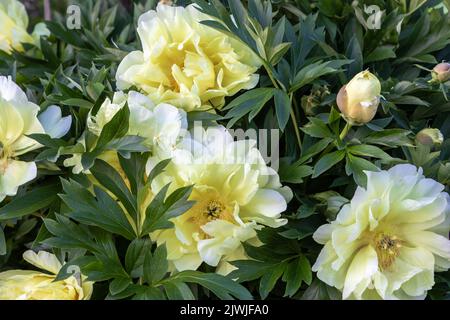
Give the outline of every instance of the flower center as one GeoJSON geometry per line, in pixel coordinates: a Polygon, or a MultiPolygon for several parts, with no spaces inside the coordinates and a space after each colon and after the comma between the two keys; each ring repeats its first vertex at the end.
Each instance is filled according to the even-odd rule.
{"type": "Polygon", "coordinates": [[[399,256],[402,245],[402,241],[395,236],[384,233],[380,233],[376,235],[374,240],[375,244],[375,249],[377,253],[378,261],[379,266],[381,270],[386,270],[394,263],[395,259],[399,256]]]}
{"type": "Polygon", "coordinates": [[[2,143],[0,141],[0,175],[2,175],[5,173],[8,166],[8,160],[10,157],[10,151],[9,153],[8,149],[4,148],[2,143]]]}
{"type": "Polygon", "coordinates": [[[216,200],[212,200],[208,202],[206,206],[203,214],[206,215],[207,219],[212,220],[220,218],[220,217],[222,213],[225,209],[225,207],[220,201],[216,200]]]}

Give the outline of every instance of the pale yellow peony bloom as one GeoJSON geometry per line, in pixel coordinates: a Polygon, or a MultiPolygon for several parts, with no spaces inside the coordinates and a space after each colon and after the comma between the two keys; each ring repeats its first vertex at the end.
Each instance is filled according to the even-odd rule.
{"type": "MultiPolygon", "coordinates": [[[[186,112],[166,103],[155,104],[146,96],[132,90],[127,94],[120,92],[115,92],[112,102],[108,97],[94,116],[91,111],[87,118],[87,129],[96,136],[100,136],[103,129],[127,103],[130,112],[129,119],[129,128],[127,134],[139,136],[146,139],[142,142],[155,156],[166,157],[170,155],[181,137],[185,134],[187,126],[186,112]]],[[[83,167],[81,163],[82,153],[76,153],[72,157],[65,160],[63,164],[67,167],[73,167],[73,172],[77,174],[83,171],[83,167]]],[[[111,164],[119,171],[121,171],[118,159],[117,152],[111,150],[103,153],[99,158],[111,164]]],[[[86,149],[86,144],[84,136],[79,141],[86,149]]]]}
{"type": "Polygon", "coordinates": [[[337,96],[337,104],[346,121],[352,125],[361,125],[370,122],[376,114],[381,96],[381,84],[377,77],[367,70],[356,74],[349,83],[341,88],[337,96]]]}
{"type": "Polygon", "coordinates": [[[7,196],[13,196],[17,193],[18,187],[35,178],[37,174],[37,169],[35,163],[16,160],[17,157],[40,147],[36,141],[26,136],[35,133],[44,133],[45,130],[39,121],[37,115],[40,108],[35,103],[29,102],[25,94],[10,78],[0,76],[0,202],[7,196]]]}
{"type": "Polygon", "coordinates": [[[24,50],[23,45],[25,43],[34,43],[39,46],[39,40],[41,35],[49,35],[49,31],[44,24],[36,24],[33,34],[30,35],[27,31],[28,23],[28,16],[24,6],[19,0],[0,0],[0,50],[10,54],[13,49],[20,52],[24,50]]]}
{"type": "Polygon", "coordinates": [[[200,110],[207,110],[213,108],[220,108],[224,105],[226,96],[232,96],[242,89],[251,89],[258,83],[259,77],[255,73],[261,64],[258,58],[242,43],[213,28],[200,24],[200,21],[211,20],[210,17],[200,12],[192,5],[185,7],[175,7],[159,4],[156,10],[145,13],[139,18],[137,31],[143,46],[143,51],[135,51],[126,56],[119,66],[116,76],[118,88],[123,90],[134,86],[146,93],[156,102],[165,102],[181,108],[187,111],[200,110]]]}
{"type": "Polygon", "coordinates": [[[387,171],[367,172],[367,188],[358,187],[351,202],[342,208],[335,221],[320,227],[314,234],[314,239],[324,246],[312,269],[317,272],[318,278],[342,291],[344,299],[423,299],[434,284],[434,271],[446,271],[450,266],[450,242],[448,238],[450,227],[450,197],[444,191],[444,186],[432,179],[425,178],[415,166],[405,164],[396,166],[387,171]]]}
{"type": "Polygon", "coordinates": [[[85,276],[79,275],[78,280],[75,275],[60,281],[54,281],[62,266],[56,256],[50,253],[43,251],[36,253],[28,249],[23,255],[23,259],[33,265],[50,273],[43,273],[38,271],[24,270],[11,270],[0,273],[0,300],[88,300],[91,296],[93,288],[93,283],[85,280],[85,276]]]}
{"type": "MultiPolygon", "coordinates": [[[[258,243],[256,231],[264,226],[277,227],[286,224],[286,219],[281,219],[281,213],[286,210],[287,202],[293,197],[290,189],[281,185],[278,175],[274,170],[267,166],[255,145],[255,141],[244,140],[236,141],[224,127],[210,127],[199,136],[195,134],[184,140],[182,145],[173,154],[172,161],[163,173],[152,182],[152,189],[155,194],[170,181],[169,193],[180,187],[194,185],[190,199],[196,201],[195,205],[185,213],[171,220],[174,224],[174,228],[157,232],[151,236],[160,244],[165,243],[168,251],[168,258],[177,270],[195,270],[204,262],[212,266],[218,266],[217,272],[228,273],[233,267],[226,262],[246,258],[242,245],[243,242],[258,243]]],[[[149,171],[157,161],[151,159],[148,165],[149,171]]]]}

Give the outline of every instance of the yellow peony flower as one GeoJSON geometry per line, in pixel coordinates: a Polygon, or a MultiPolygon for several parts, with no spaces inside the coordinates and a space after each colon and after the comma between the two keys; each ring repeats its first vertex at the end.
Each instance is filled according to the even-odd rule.
{"type": "Polygon", "coordinates": [[[335,221],[320,227],[314,234],[314,239],[324,246],[313,268],[319,279],[343,292],[343,299],[423,299],[434,284],[434,272],[447,270],[450,266],[450,242],[448,238],[450,227],[450,197],[444,191],[444,186],[433,180],[423,177],[421,169],[417,170],[415,166],[406,164],[396,166],[387,171],[367,172],[367,189],[358,187],[351,202],[342,208],[335,221]]]}
{"type": "Polygon", "coordinates": [[[35,133],[44,133],[44,129],[39,121],[37,115],[40,107],[28,101],[27,97],[23,91],[9,78],[0,76],[0,202],[7,196],[13,196],[17,193],[18,187],[35,178],[37,173],[36,165],[32,162],[22,162],[15,158],[41,146],[36,141],[26,136],[35,133]]]}
{"type": "Polygon", "coordinates": [[[255,73],[260,65],[259,59],[242,43],[210,27],[204,25],[199,22],[212,19],[200,12],[192,5],[185,7],[175,7],[159,4],[156,11],[150,11],[144,14],[139,18],[137,30],[143,46],[143,51],[135,51],[126,56],[119,66],[116,76],[118,89],[126,89],[135,86],[150,96],[154,102],[165,102],[181,108],[187,111],[221,108],[225,102],[224,98],[235,94],[242,89],[251,89],[258,83],[259,77],[255,73]]]}
{"type": "MultiPolygon", "coordinates": [[[[165,242],[168,252],[168,258],[177,270],[197,269],[203,261],[212,266],[218,266],[219,273],[228,273],[232,267],[225,262],[245,258],[242,242],[258,243],[256,231],[264,226],[278,227],[286,223],[285,219],[280,218],[281,213],[286,210],[287,203],[293,196],[289,188],[281,186],[277,173],[266,165],[254,141],[246,140],[236,141],[224,127],[210,127],[205,132],[202,128],[200,136],[195,134],[199,130],[194,130],[194,136],[185,139],[181,147],[173,152],[172,161],[163,173],[152,182],[152,189],[154,194],[171,181],[169,192],[184,186],[194,185],[190,199],[196,201],[195,205],[185,213],[171,220],[174,224],[174,228],[156,232],[153,237],[159,245],[165,242]]],[[[147,170],[149,171],[157,161],[150,159],[147,170]]]]}
{"type": "Polygon", "coordinates": [[[75,276],[71,276],[67,279],[55,282],[56,275],[62,266],[56,256],[50,253],[43,251],[38,252],[37,254],[30,250],[23,253],[23,258],[28,262],[41,269],[48,271],[50,273],[43,273],[38,271],[24,270],[11,270],[0,273],[0,300],[88,300],[92,294],[93,286],[93,282],[85,281],[85,277],[81,275],[78,280],[75,276]]]}
{"type": "Polygon", "coordinates": [[[380,102],[381,92],[381,84],[377,77],[367,70],[361,72],[354,76],[352,80],[346,85],[341,88],[337,96],[337,104],[345,119],[352,125],[362,125],[371,121],[376,114],[380,102]]]}
{"type": "Polygon", "coordinates": [[[28,16],[23,4],[17,0],[0,0],[0,50],[10,54],[13,49],[20,52],[24,50],[22,43],[34,43],[39,46],[40,35],[49,35],[49,32],[45,25],[41,23],[36,25],[33,34],[31,35],[27,32],[28,22],[28,16]]]}

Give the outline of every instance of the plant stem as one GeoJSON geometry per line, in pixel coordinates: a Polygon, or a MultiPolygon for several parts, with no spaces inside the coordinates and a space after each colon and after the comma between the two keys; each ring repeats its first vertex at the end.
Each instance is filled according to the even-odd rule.
{"type": "Polygon", "coordinates": [[[293,101],[293,93],[290,93],[290,105],[291,103],[290,109],[290,113],[294,128],[299,148],[300,153],[301,155],[302,147],[302,143],[299,129],[296,116],[295,113],[293,101]]]}
{"type": "MultiPolygon", "coordinates": [[[[345,138],[352,126],[352,125],[347,122],[345,126],[339,136],[339,142],[343,140],[345,138]]],[[[333,148],[338,146],[339,144],[335,140],[334,143],[330,143],[326,149],[320,154],[320,158],[331,151],[333,148]]]]}
{"type": "Polygon", "coordinates": [[[352,126],[352,125],[347,122],[339,137],[339,138],[341,141],[345,138],[352,126]]]}

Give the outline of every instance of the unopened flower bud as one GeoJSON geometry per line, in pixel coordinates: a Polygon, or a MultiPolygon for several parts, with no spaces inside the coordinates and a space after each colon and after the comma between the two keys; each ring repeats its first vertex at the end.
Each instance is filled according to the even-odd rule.
{"type": "Polygon", "coordinates": [[[341,88],[337,96],[337,104],[346,121],[353,125],[362,125],[371,121],[374,117],[377,111],[378,106],[380,102],[381,90],[381,84],[377,77],[367,70],[359,73],[346,85],[341,88]]]}
{"type": "Polygon", "coordinates": [[[169,0],[160,0],[159,3],[160,4],[171,6],[173,5],[173,1],[169,0]]]}
{"type": "Polygon", "coordinates": [[[450,78],[450,63],[444,62],[438,64],[433,68],[432,73],[432,79],[438,82],[443,83],[449,80],[450,78]]]}
{"type": "Polygon", "coordinates": [[[444,138],[440,130],[433,128],[428,128],[421,130],[416,136],[416,142],[427,146],[439,145],[443,143],[444,138]]]}

